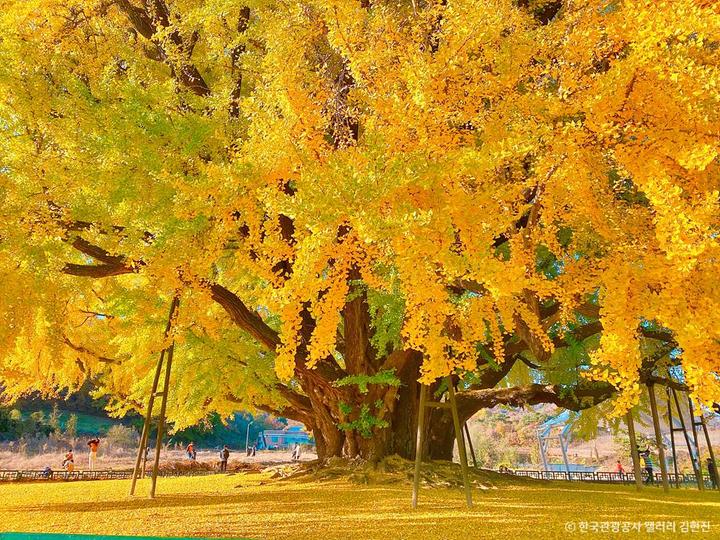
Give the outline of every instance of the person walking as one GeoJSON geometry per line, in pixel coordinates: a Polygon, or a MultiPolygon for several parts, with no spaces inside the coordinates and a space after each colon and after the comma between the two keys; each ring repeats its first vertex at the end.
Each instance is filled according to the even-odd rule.
{"type": "Polygon", "coordinates": [[[291,460],[294,461],[299,461],[301,453],[300,444],[296,443],[291,454],[291,460]]]}
{"type": "Polygon", "coordinates": [[[90,439],[87,444],[89,448],[89,459],[88,466],[90,471],[94,471],[97,460],[97,454],[100,442],[100,439],[97,437],[93,437],[95,438],[90,439]]]}
{"type": "Polygon", "coordinates": [[[220,471],[222,472],[226,472],[227,468],[227,464],[229,457],[230,453],[229,449],[227,445],[224,445],[221,451],[220,452],[220,471]]]}
{"type": "Polygon", "coordinates": [[[653,462],[651,458],[649,449],[648,449],[641,453],[641,467],[642,465],[647,473],[646,484],[650,484],[654,485],[654,479],[653,462]]]}
{"type": "Polygon", "coordinates": [[[143,461],[142,468],[142,472],[143,478],[146,474],[147,464],[147,462],[149,458],[151,449],[150,446],[146,446],[143,461]]]}
{"type": "Polygon", "coordinates": [[[714,462],[709,456],[706,461],[708,473],[710,477],[711,485],[713,489],[718,489],[718,476],[717,469],[714,462]]]}
{"type": "Polygon", "coordinates": [[[626,472],[625,471],[619,459],[616,464],[615,471],[617,473],[621,475],[622,475],[626,472]]]}

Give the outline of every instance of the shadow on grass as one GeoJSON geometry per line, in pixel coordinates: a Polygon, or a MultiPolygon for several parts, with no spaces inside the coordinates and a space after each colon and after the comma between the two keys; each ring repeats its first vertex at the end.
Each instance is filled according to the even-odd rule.
{"type": "MultiPolygon", "coordinates": [[[[14,508],[21,512],[39,511],[54,511],[66,513],[83,512],[105,512],[162,508],[187,508],[189,512],[194,508],[218,506],[232,506],[235,513],[257,512],[260,505],[262,512],[284,513],[326,511],[329,504],[341,513],[347,508],[351,509],[361,499],[385,510],[404,510],[408,508],[410,492],[407,486],[355,486],[344,483],[326,483],[304,484],[296,487],[271,483],[264,485],[239,486],[225,493],[202,493],[196,496],[191,492],[163,495],[150,499],[140,496],[133,498],[114,498],[102,501],[73,501],[49,503],[14,508]]],[[[651,504],[654,511],[675,509],[679,506],[720,508],[720,493],[716,500],[698,500],[696,493],[684,492],[671,493],[665,496],[660,492],[650,494],[618,489],[600,489],[559,483],[531,485],[522,485],[485,491],[474,489],[473,494],[479,509],[493,503],[508,508],[523,508],[548,511],[563,499],[569,497],[575,499],[576,509],[595,508],[606,506],[619,507],[642,507],[651,504]]],[[[421,489],[421,506],[429,505],[438,510],[458,509],[462,498],[460,489],[421,489]]]]}
{"type": "MultiPolygon", "coordinates": [[[[280,489],[273,489],[273,484],[262,486],[251,486],[252,491],[238,493],[238,490],[249,489],[242,486],[225,494],[203,493],[196,496],[192,493],[158,495],[154,500],[139,496],[119,499],[115,498],[102,501],[70,501],[59,503],[39,503],[32,506],[18,506],[14,510],[21,512],[35,512],[39,511],[71,513],[80,512],[105,512],[162,508],[186,508],[190,511],[195,508],[214,506],[232,506],[235,511],[242,510],[242,506],[247,506],[247,512],[257,512],[260,505],[263,512],[291,513],[301,509],[310,511],[317,510],[327,510],[328,505],[352,503],[357,497],[356,491],[346,485],[305,485],[300,488],[292,488],[285,486],[280,489]]],[[[361,487],[363,498],[376,499],[386,502],[390,500],[407,506],[407,490],[403,488],[391,489],[380,487],[361,487]]]]}

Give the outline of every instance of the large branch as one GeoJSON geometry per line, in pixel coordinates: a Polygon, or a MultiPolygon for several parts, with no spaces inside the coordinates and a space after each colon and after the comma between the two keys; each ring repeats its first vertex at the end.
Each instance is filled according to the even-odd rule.
{"type": "Polygon", "coordinates": [[[519,407],[542,404],[553,404],[562,408],[577,411],[591,407],[611,397],[617,391],[610,383],[594,383],[572,387],[559,385],[541,384],[535,384],[505,388],[495,388],[465,391],[457,394],[458,410],[462,421],[467,419],[481,409],[494,407],[500,405],[519,407]]]}
{"type": "MultiPolygon", "coordinates": [[[[178,62],[172,59],[178,57],[169,51],[165,43],[157,37],[158,31],[170,27],[171,23],[169,9],[163,0],[145,0],[145,7],[137,7],[128,0],[117,0],[117,5],[125,14],[135,30],[146,39],[152,42],[157,48],[158,57],[169,67],[178,82],[197,95],[202,96],[208,96],[211,92],[206,82],[195,65],[188,61],[182,60],[178,62]]],[[[193,37],[187,44],[178,30],[174,28],[166,38],[180,53],[189,59],[197,37],[193,37]]]]}
{"type": "Polygon", "coordinates": [[[397,349],[387,356],[382,365],[380,366],[379,371],[394,371],[396,374],[403,370],[406,366],[412,362],[416,362],[419,364],[422,360],[422,353],[412,349],[397,349]]]}
{"type": "MultiPolygon", "coordinates": [[[[377,355],[372,346],[372,331],[370,314],[366,290],[354,283],[351,294],[354,298],[345,304],[342,310],[343,323],[343,341],[345,351],[344,355],[346,370],[350,375],[374,372],[377,366],[377,355]]],[[[357,269],[353,268],[349,280],[359,280],[360,276],[357,269]]]]}
{"type": "Polygon", "coordinates": [[[78,236],[71,244],[73,248],[97,260],[110,265],[124,265],[126,261],[123,256],[112,255],[104,249],[92,244],[89,242],[78,236]]]}
{"type": "Polygon", "coordinates": [[[480,372],[471,388],[485,389],[495,387],[510,371],[517,361],[519,355],[515,354],[510,357],[505,359],[499,366],[489,366],[480,372]]]}
{"type": "MultiPolygon", "coordinates": [[[[505,388],[490,388],[464,391],[457,394],[458,411],[463,422],[481,409],[490,408],[501,405],[520,407],[542,404],[553,404],[564,409],[578,411],[592,407],[610,398],[618,391],[612,384],[605,382],[587,382],[583,381],[573,386],[544,384],[535,384],[505,388]]],[[[641,384],[655,384],[668,387],[684,392],[689,392],[690,388],[684,384],[670,379],[648,374],[641,374],[640,380],[641,384]]]]}
{"type": "Polygon", "coordinates": [[[99,361],[103,363],[112,364],[116,364],[120,363],[119,360],[106,357],[98,354],[83,346],[74,344],[67,336],[63,336],[62,342],[75,351],[95,357],[99,361]]]}
{"type": "Polygon", "coordinates": [[[686,385],[677,381],[670,379],[653,375],[649,375],[643,378],[644,382],[649,385],[655,384],[666,387],[674,389],[674,390],[687,393],[692,390],[686,385]]]}
{"type": "MultiPolygon", "coordinates": [[[[280,383],[276,383],[272,388],[278,392],[288,405],[281,407],[271,407],[267,405],[255,405],[260,409],[275,415],[289,417],[294,419],[298,419],[302,416],[306,419],[312,418],[312,405],[310,399],[306,396],[294,390],[288,385],[280,383]]],[[[245,367],[249,368],[248,363],[241,359],[231,356],[227,357],[245,367]]],[[[240,400],[232,395],[227,395],[228,399],[234,402],[240,402],[240,400]]]]}
{"type": "Polygon", "coordinates": [[[337,363],[335,358],[331,355],[319,360],[312,369],[307,367],[307,360],[309,357],[308,345],[311,340],[316,327],[316,322],[310,312],[310,304],[305,302],[300,313],[301,323],[299,334],[299,344],[296,355],[295,364],[295,373],[303,382],[310,382],[315,386],[322,386],[326,392],[339,394],[341,389],[335,388],[332,382],[345,377],[349,374],[337,363]]]}
{"type": "MultiPolygon", "coordinates": [[[[579,326],[564,335],[565,337],[558,336],[552,340],[556,347],[561,347],[569,345],[566,338],[571,336],[574,341],[579,342],[584,340],[603,331],[603,324],[599,321],[594,322],[579,326]]],[[[671,332],[659,330],[651,330],[640,328],[639,333],[642,337],[662,341],[670,345],[676,346],[675,340],[671,332]]]]}
{"type": "Polygon", "coordinates": [[[569,338],[576,342],[580,342],[601,332],[602,332],[603,328],[602,324],[599,321],[579,326],[568,332],[563,336],[558,336],[553,339],[553,343],[557,348],[569,346],[568,339],[569,338]]]}
{"type": "Polygon", "coordinates": [[[309,414],[312,410],[312,406],[309,398],[295,391],[283,384],[278,384],[274,387],[286,401],[293,407],[299,411],[309,414]]]}
{"type": "Polygon", "coordinates": [[[71,243],[72,247],[78,251],[99,261],[104,264],[80,264],[68,263],[60,270],[65,274],[83,277],[92,277],[97,278],[108,277],[132,273],[136,273],[140,267],[145,265],[142,261],[130,261],[127,257],[120,255],[113,255],[104,249],[89,242],[78,236],[71,243]]]}
{"type": "MultiPolygon", "coordinates": [[[[239,297],[224,287],[218,284],[209,284],[212,299],[222,306],[230,316],[233,322],[270,350],[274,351],[280,343],[278,333],[267,325],[258,314],[248,309],[239,297]]],[[[61,271],[66,274],[83,277],[102,278],[137,272],[145,264],[141,261],[128,261],[127,257],[119,255],[112,255],[104,249],[90,243],[80,237],[76,237],[71,245],[79,251],[104,263],[96,265],[90,264],[86,265],[67,263],[61,271]]]]}
{"type": "MultiPolygon", "coordinates": [[[[230,108],[229,112],[231,117],[237,118],[240,112],[239,105],[239,100],[241,95],[242,89],[243,76],[242,67],[239,67],[239,71],[234,88],[231,93],[230,100],[230,108]]],[[[237,30],[239,34],[244,34],[249,26],[250,15],[250,11],[249,7],[243,7],[240,11],[237,26],[237,30]]],[[[238,62],[240,57],[246,50],[245,45],[240,44],[231,51],[231,59],[233,72],[238,62]]]]}
{"type": "MultiPolygon", "coordinates": [[[[277,417],[289,418],[302,423],[307,427],[312,428],[313,424],[313,417],[311,411],[300,410],[288,405],[280,406],[274,406],[266,404],[254,404],[253,406],[257,409],[277,417]]],[[[246,402],[232,395],[226,395],[225,397],[228,401],[246,406],[246,402]]]]}
{"type": "Polygon", "coordinates": [[[673,332],[662,330],[655,330],[640,328],[640,334],[645,338],[658,340],[672,345],[677,346],[677,343],[672,333],[673,332]]]}
{"type": "MultiPolygon", "coordinates": [[[[212,299],[224,308],[234,323],[271,351],[275,350],[281,342],[278,333],[264,322],[256,312],[250,310],[238,296],[226,288],[216,283],[206,282],[212,299]]],[[[123,256],[112,256],[100,247],[82,241],[72,246],[86,254],[95,253],[105,258],[110,257],[117,259],[114,264],[91,265],[66,264],[62,271],[67,274],[84,277],[101,278],[137,272],[139,267],[145,264],[141,261],[132,264],[127,262],[127,258],[123,256]]],[[[307,355],[302,355],[296,362],[296,373],[305,379],[313,379],[315,383],[331,389],[330,382],[348,375],[337,366],[332,358],[318,362],[315,369],[311,370],[306,367],[303,358],[307,355]]],[[[304,308],[303,341],[307,342],[312,332],[313,322],[308,311],[304,308]]]]}
{"type": "Polygon", "coordinates": [[[269,350],[274,351],[280,343],[279,334],[267,325],[258,314],[248,309],[239,297],[224,287],[218,284],[210,284],[211,298],[224,308],[235,324],[247,332],[259,342],[263,344],[269,350]]]}
{"type": "Polygon", "coordinates": [[[255,408],[279,418],[288,418],[297,421],[301,423],[310,430],[312,430],[314,425],[312,414],[299,411],[291,407],[283,406],[285,407],[274,407],[262,404],[264,405],[254,405],[255,408]]]}
{"type": "Polygon", "coordinates": [[[83,277],[102,278],[138,272],[136,268],[130,265],[116,264],[90,265],[84,265],[68,263],[60,270],[65,274],[83,277]]]}
{"type": "MultiPolygon", "coordinates": [[[[67,232],[65,240],[76,250],[104,264],[82,264],[68,263],[60,270],[65,274],[84,277],[102,278],[138,272],[141,267],[146,264],[142,261],[134,261],[123,255],[114,255],[103,248],[91,243],[78,235],[73,237],[73,233],[79,231],[88,231],[96,228],[99,232],[107,234],[111,232],[122,237],[125,230],[123,226],[99,227],[90,222],[78,220],[63,220],[63,209],[49,200],[48,205],[51,217],[67,232]]],[[[154,237],[153,233],[145,232],[143,236],[146,242],[150,243],[154,237]]]]}

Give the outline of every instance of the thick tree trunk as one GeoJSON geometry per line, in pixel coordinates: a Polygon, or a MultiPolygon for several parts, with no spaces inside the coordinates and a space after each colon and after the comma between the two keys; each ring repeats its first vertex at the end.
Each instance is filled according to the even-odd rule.
{"type": "MultiPolygon", "coordinates": [[[[389,425],[385,427],[374,427],[371,437],[364,437],[356,431],[352,430],[341,431],[331,417],[342,414],[336,410],[333,414],[321,411],[316,416],[316,423],[313,431],[317,444],[318,457],[323,460],[332,457],[359,457],[373,461],[378,461],[387,456],[395,454],[407,459],[413,459],[415,455],[415,446],[419,401],[419,363],[410,361],[395,375],[401,380],[401,386],[396,390],[388,389],[384,391],[395,393],[392,402],[392,410],[383,418],[389,425]]],[[[450,414],[445,409],[427,409],[426,433],[424,437],[425,443],[423,454],[426,459],[452,459],[454,444],[454,430],[450,414]]],[[[352,397],[357,401],[348,404],[355,410],[360,410],[364,400],[373,399],[354,392],[348,394],[345,398],[352,397]]],[[[316,401],[312,410],[316,411],[319,405],[316,401]]]]}
{"type": "Polygon", "coordinates": [[[439,410],[434,410],[428,427],[429,431],[427,439],[429,446],[427,455],[434,460],[446,460],[451,461],[453,457],[453,452],[455,444],[455,431],[451,415],[449,411],[445,409],[439,410]]]}
{"type": "Polygon", "coordinates": [[[324,459],[335,456],[341,456],[343,452],[344,439],[344,435],[337,426],[337,414],[333,416],[333,402],[317,387],[312,386],[308,391],[312,408],[314,425],[313,430],[317,445],[318,457],[324,459]]]}

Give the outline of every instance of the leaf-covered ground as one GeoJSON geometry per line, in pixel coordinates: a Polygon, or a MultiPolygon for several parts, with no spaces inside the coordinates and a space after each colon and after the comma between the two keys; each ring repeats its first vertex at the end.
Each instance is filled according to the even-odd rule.
{"type": "Polygon", "coordinates": [[[468,512],[462,494],[457,488],[438,487],[422,489],[419,509],[410,509],[410,486],[405,482],[359,484],[343,477],[319,482],[316,478],[273,480],[262,474],[234,474],[160,479],[157,500],[145,499],[149,481],[139,484],[140,497],[128,497],[129,481],[105,481],[61,483],[0,484],[0,530],[11,531],[146,535],[271,538],[335,539],[358,538],[390,540],[395,538],[440,539],[542,539],[586,537],[595,538],[720,538],[720,494],[687,490],[673,491],[665,497],[659,489],[647,489],[639,493],[629,486],[611,486],[506,480],[494,477],[491,488],[474,489],[476,507],[468,512]],[[675,521],[676,533],[569,533],[566,523],[594,522],[675,521]],[[711,521],[712,531],[681,534],[681,523],[692,521],[711,521]]]}

